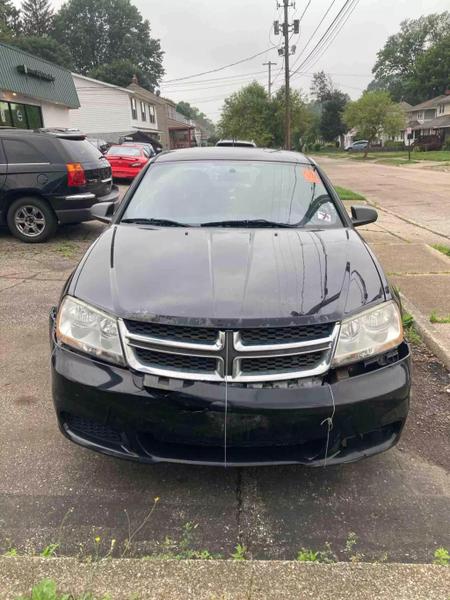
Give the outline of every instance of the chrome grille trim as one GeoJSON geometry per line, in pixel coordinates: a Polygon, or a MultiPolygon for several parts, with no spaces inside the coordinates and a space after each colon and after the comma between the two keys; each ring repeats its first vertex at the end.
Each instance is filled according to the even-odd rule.
{"type": "Polygon", "coordinates": [[[249,383],[286,380],[320,376],[329,370],[340,330],[340,323],[335,323],[330,336],[313,340],[275,344],[242,345],[239,331],[229,332],[228,342],[232,349],[227,348],[227,331],[219,331],[215,343],[211,344],[177,341],[130,333],[123,320],[118,319],[119,328],[128,365],[136,371],[156,376],[197,381],[240,383],[249,383]],[[173,367],[169,368],[147,364],[136,355],[135,349],[150,350],[162,354],[212,358],[216,360],[216,370],[207,372],[186,370],[173,367]],[[321,352],[321,358],[314,366],[300,369],[267,371],[263,373],[249,372],[245,371],[245,359],[272,358],[309,354],[321,352]],[[226,356],[227,351],[231,351],[230,371],[225,373],[226,356]]]}

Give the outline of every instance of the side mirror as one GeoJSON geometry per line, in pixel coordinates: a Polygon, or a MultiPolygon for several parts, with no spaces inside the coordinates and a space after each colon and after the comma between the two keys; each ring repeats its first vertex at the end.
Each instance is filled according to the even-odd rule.
{"type": "Polygon", "coordinates": [[[115,206],[114,202],[102,202],[93,205],[90,209],[90,212],[93,218],[102,222],[106,223],[110,223],[113,215],[115,211],[115,206]]]}
{"type": "Polygon", "coordinates": [[[351,212],[353,225],[356,227],[364,225],[375,222],[378,218],[378,214],[376,210],[372,208],[364,206],[351,206],[351,212]]]}

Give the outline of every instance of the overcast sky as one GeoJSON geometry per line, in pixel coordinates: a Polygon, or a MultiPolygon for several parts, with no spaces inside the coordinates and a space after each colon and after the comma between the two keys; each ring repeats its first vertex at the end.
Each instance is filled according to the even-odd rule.
{"type": "MultiPolygon", "coordinates": [[[[270,32],[273,20],[282,16],[277,10],[275,0],[132,0],[145,18],[149,19],[154,37],[158,37],[165,52],[164,65],[166,72],[165,81],[213,69],[234,62],[262,51],[281,41],[270,32]]],[[[449,0],[360,0],[355,9],[333,43],[317,62],[305,67],[308,74],[321,69],[331,73],[335,84],[355,99],[371,80],[371,71],[377,53],[389,35],[397,31],[402,20],[449,9],[449,0]]],[[[233,91],[254,78],[267,85],[267,75],[262,64],[270,59],[278,64],[275,68],[275,76],[283,64],[275,49],[255,59],[210,75],[176,84],[162,84],[162,93],[176,101],[185,100],[199,107],[215,121],[219,118],[223,99],[233,91]],[[201,80],[217,80],[198,84],[201,80]],[[228,81],[223,77],[236,77],[228,81]]],[[[300,36],[290,42],[297,45],[297,54],[291,58],[294,62],[333,0],[312,0],[302,20],[300,36]]],[[[307,56],[342,6],[345,0],[335,0],[332,9],[305,51],[302,58],[307,56]]],[[[293,85],[308,93],[312,75],[306,74],[293,80],[293,85]]],[[[296,10],[291,11],[292,19],[295,12],[298,19],[309,0],[296,0],[296,10]]],[[[282,73],[275,81],[275,88],[283,83],[282,73]]],[[[55,9],[62,4],[62,0],[54,0],[55,9]]]]}

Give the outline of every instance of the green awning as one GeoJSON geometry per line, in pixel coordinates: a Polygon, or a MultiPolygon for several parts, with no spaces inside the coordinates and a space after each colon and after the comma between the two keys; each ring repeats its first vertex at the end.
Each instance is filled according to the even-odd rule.
{"type": "Polygon", "coordinates": [[[39,58],[12,46],[0,43],[0,90],[6,90],[37,99],[63,105],[69,108],[78,108],[80,104],[71,72],[63,67],[39,58]]]}

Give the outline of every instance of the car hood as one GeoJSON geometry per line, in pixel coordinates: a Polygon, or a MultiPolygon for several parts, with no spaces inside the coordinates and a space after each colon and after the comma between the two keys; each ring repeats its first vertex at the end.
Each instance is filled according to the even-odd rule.
{"type": "Polygon", "coordinates": [[[158,228],[123,224],[109,227],[91,247],[76,270],[68,291],[73,295],[120,317],[132,319],[191,324],[238,326],[244,321],[247,326],[302,323],[338,320],[368,304],[385,299],[383,282],[374,260],[364,242],[354,230],[345,228],[328,230],[212,228],[158,228]]]}

